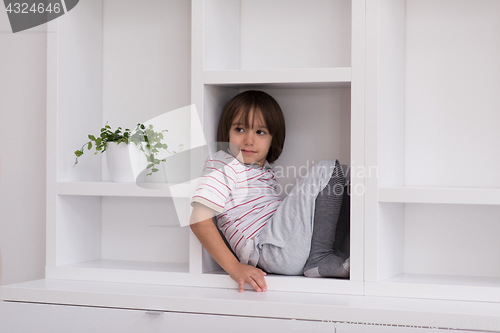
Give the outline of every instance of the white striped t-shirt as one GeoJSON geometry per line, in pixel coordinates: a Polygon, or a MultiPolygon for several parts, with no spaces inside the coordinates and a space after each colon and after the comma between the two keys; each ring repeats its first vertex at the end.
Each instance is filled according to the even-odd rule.
{"type": "Polygon", "coordinates": [[[242,163],[229,153],[220,150],[206,160],[204,169],[199,186],[191,200],[191,206],[195,201],[203,204],[219,213],[216,217],[218,227],[223,233],[231,247],[242,263],[248,264],[250,253],[254,247],[254,237],[258,235],[261,230],[277,209],[281,201],[276,189],[276,178],[271,166],[266,159],[264,166],[260,167],[257,163],[249,164],[242,163]]]}

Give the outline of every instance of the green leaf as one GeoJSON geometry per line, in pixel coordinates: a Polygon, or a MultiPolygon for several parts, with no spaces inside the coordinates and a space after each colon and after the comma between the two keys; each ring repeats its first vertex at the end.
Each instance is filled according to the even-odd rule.
{"type": "MultiPolygon", "coordinates": [[[[78,157],[82,156],[85,146],[89,151],[94,145],[96,150],[94,153],[96,156],[98,152],[105,153],[107,142],[114,142],[119,143],[124,142],[129,145],[132,142],[137,145],[144,154],[149,164],[147,168],[153,171],[147,175],[151,175],[155,172],[159,171],[159,169],[153,167],[161,162],[166,162],[165,158],[161,160],[155,158],[162,148],[168,151],[168,145],[162,142],[163,136],[162,132],[168,132],[168,130],[166,129],[156,132],[151,124],[147,126],[137,122],[137,126],[133,132],[126,127],[122,134],[122,127],[119,127],[113,132],[107,121],[105,126],[100,129],[100,134],[97,138],[92,135],[87,135],[91,142],[87,142],[80,150],[75,151],[76,158],[75,165],[78,161],[78,157]]],[[[183,144],[179,145],[182,150],[183,144]]],[[[176,153],[180,151],[178,150],[173,152],[176,153]]]]}

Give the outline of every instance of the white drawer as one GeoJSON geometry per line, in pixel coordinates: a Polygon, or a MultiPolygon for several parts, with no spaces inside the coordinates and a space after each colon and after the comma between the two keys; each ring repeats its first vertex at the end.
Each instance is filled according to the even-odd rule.
{"type": "Polygon", "coordinates": [[[0,333],[139,333],[162,332],[227,332],[249,333],[262,332],[313,332],[335,332],[334,323],[325,323],[309,321],[231,316],[162,312],[94,307],[57,305],[15,302],[0,302],[0,333]]]}

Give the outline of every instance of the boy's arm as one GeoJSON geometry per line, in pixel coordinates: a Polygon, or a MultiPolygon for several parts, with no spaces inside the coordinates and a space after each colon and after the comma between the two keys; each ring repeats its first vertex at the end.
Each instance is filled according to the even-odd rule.
{"type": "Polygon", "coordinates": [[[246,265],[239,262],[230,251],[221,237],[217,228],[212,221],[214,211],[200,203],[195,202],[193,206],[193,211],[191,217],[190,225],[191,229],[200,241],[203,246],[207,251],[216,261],[230,276],[234,280],[238,283],[240,292],[243,292],[245,282],[249,283],[257,292],[266,291],[267,287],[264,277],[266,273],[259,269],[250,265],[246,265]]]}

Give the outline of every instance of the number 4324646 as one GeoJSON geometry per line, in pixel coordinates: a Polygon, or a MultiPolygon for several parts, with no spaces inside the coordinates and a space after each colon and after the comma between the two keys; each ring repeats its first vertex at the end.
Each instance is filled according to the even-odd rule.
{"type": "Polygon", "coordinates": [[[53,3],[48,3],[46,7],[44,3],[32,4],[30,8],[28,3],[9,3],[5,10],[9,13],[16,13],[14,14],[23,13],[27,14],[32,13],[42,13],[46,12],[53,13],[51,12],[58,13],[61,11],[61,7],[59,3],[51,4],[53,3]]]}

